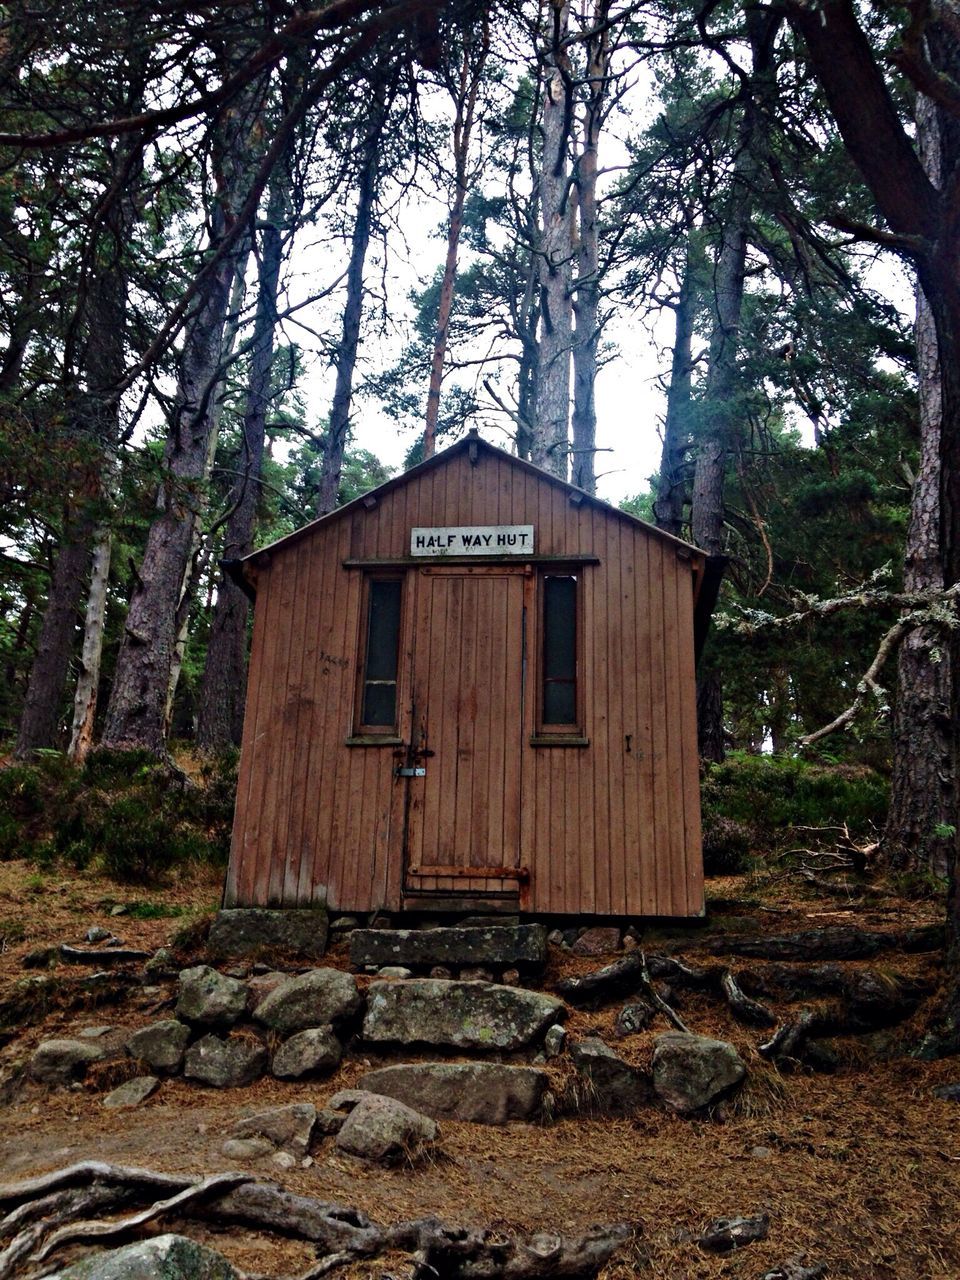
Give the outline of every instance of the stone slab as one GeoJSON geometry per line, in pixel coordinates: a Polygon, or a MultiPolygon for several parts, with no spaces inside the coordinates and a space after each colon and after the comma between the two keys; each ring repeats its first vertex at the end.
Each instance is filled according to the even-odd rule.
{"type": "Polygon", "coordinates": [[[543,926],[534,924],[497,925],[482,927],[445,927],[415,930],[357,929],[350,936],[350,955],[352,964],[359,966],[374,965],[381,967],[387,965],[426,967],[435,965],[520,967],[528,969],[541,969],[546,962],[546,931],[543,926]]]}
{"type": "Polygon", "coordinates": [[[402,982],[376,981],[369,986],[363,1029],[363,1038],[372,1043],[424,1044],[490,1051],[517,1049],[536,1042],[550,1025],[566,1017],[563,1002],[553,997],[519,988],[478,982],[462,982],[439,979],[413,979],[402,982]]]}
{"type": "Polygon", "coordinates": [[[235,908],[218,911],[211,928],[207,945],[208,952],[213,958],[221,959],[254,954],[262,950],[276,950],[311,959],[321,958],[326,950],[328,931],[328,916],[324,907],[280,910],[259,908],[235,908]]]}
{"type": "Polygon", "coordinates": [[[530,1067],[485,1063],[424,1062],[396,1065],[366,1073],[357,1083],[360,1089],[391,1097],[435,1119],[450,1119],[499,1126],[511,1120],[531,1121],[540,1118],[544,1096],[550,1082],[546,1072],[530,1067]]]}

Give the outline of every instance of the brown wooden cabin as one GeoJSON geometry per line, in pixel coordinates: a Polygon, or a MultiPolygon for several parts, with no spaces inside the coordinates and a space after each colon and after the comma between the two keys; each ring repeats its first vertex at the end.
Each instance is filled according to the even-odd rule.
{"type": "Polygon", "coordinates": [[[334,912],[496,910],[623,917],[699,915],[703,909],[694,664],[694,611],[706,564],[701,552],[472,435],[413,469],[238,563],[233,573],[256,590],[255,621],[232,850],[225,892],[225,906],[309,906],[325,901],[334,912]]]}

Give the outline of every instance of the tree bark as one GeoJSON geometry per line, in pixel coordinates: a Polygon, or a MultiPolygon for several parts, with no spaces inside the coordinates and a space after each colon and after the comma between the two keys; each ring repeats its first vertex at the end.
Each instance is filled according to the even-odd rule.
{"type": "MultiPolygon", "coordinates": [[[[278,172],[272,182],[265,226],[261,238],[258,292],[247,393],[243,417],[243,473],[232,488],[229,500],[232,508],[225,530],[223,560],[231,562],[252,551],[264,453],[266,417],[270,399],[282,248],[282,229],[290,208],[285,175],[278,172]]],[[[199,748],[212,753],[240,743],[242,732],[246,679],[249,600],[242,590],[226,575],[220,576],[200,691],[197,738],[199,748]]]]}
{"type": "Polygon", "coordinates": [[[568,184],[567,148],[571,107],[568,60],[564,43],[568,30],[568,6],[565,0],[550,0],[549,15],[551,29],[544,67],[544,88],[541,120],[542,154],[537,193],[542,225],[537,248],[540,295],[540,332],[530,451],[532,461],[561,478],[567,479],[572,329],[571,277],[572,245],[568,184]]]}
{"type": "Polygon", "coordinates": [[[320,473],[317,507],[318,516],[331,511],[336,507],[344,455],[349,434],[353,381],[357,357],[364,296],[364,266],[372,232],[373,212],[379,186],[381,141],[387,114],[387,102],[385,88],[378,85],[376,102],[363,144],[356,211],[347,276],[347,293],[336,360],[337,374],[328,427],[324,435],[324,447],[320,473]]]}
{"type": "Polygon", "coordinates": [[[113,536],[110,522],[103,521],[95,534],[91,574],[84,625],[80,667],[74,699],[73,720],[68,755],[75,763],[82,763],[93,746],[95,718],[98,692],[113,536]]]}
{"type": "MultiPolygon", "coordinates": [[[[105,725],[103,744],[115,748],[145,748],[159,755],[165,750],[165,714],[185,579],[205,505],[205,488],[216,421],[216,391],[222,372],[222,343],[231,286],[236,273],[238,249],[224,254],[199,288],[179,361],[178,382],[164,458],[164,479],[158,501],[158,514],[149,531],[145,552],[134,586],[105,725]]],[[[216,164],[220,182],[210,213],[210,250],[230,234],[235,213],[244,201],[260,138],[260,108],[264,85],[260,82],[222,114],[218,123],[216,164]]]]}
{"type": "MultiPolygon", "coordinates": [[[[951,751],[949,647],[938,629],[922,628],[910,632],[898,650],[897,685],[892,734],[893,758],[891,801],[880,849],[881,862],[892,870],[947,876],[950,848],[949,827],[956,822],[951,751]]],[[[934,319],[921,287],[917,286],[916,336],[921,454],[913,490],[905,556],[904,591],[917,591],[944,587],[939,534],[939,451],[942,408],[941,375],[934,319]]],[[[939,190],[941,184],[938,129],[934,104],[922,94],[916,104],[917,132],[925,171],[939,190]]]]}
{"type": "Polygon", "coordinates": [[[685,469],[690,437],[690,415],[692,384],[692,345],[696,307],[696,296],[689,234],[675,312],[675,339],[671,363],[660,470],[657,483],[657,496],[653,504],[656,526],[678,537],[682,535],[685,492],[685,469]]]}
{"type": "Polygon", "coordinates": [[[596,492],[596,413],[595,388],[600,328],[599,235],[597,200],[598,148],[610,68],[608,14],[609,0],[595,0],[593,16],[594,34],[588,38],[586,75],[588,90],[582,121],[582,139],[574,175],[579,230],[576,255],[577,274],[572,303],[574,325],[573,346],[572,483],[592,494],[596,492]]]}

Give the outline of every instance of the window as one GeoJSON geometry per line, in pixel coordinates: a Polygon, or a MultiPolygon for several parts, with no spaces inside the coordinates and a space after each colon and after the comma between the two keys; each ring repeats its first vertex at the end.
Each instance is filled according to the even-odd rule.
{"type": "Polygon", "coordinates": [[[394,578],[368,579],[364,658],[359,693],[359,728],[361,733],[390,734],[397,732],[397,690],[401,613],[402,579],[394,578]]]}
{"type": "Polygon", "coordinates": [[[578,576],[567,574],[546,574],[542,580],[542,612],[541,727],[548,732],[562,729],[569,732],[577,729],[579,720],[577,675],[578,659],[578,576]]]}

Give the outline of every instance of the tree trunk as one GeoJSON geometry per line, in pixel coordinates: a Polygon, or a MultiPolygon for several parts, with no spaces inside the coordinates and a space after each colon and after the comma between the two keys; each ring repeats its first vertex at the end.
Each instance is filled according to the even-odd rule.
{"type": "Polygon", "coordinates": [[[688,243],[675,311],[675,340],[672,357],[660,468],[654,510],[657,527],[678,537],[682,535],[685,494],[685,469],[690,436],[690,413],[692,382],[692,344],[696,306],[693,264],[688,231],[688,243]]]}
{"type": "Polygon", "coordinates": [[[531,460],[564,480],[568,472],[568,434],[570,410],[570,369],[572,338],[571,276],[572,245],[568,191],[567,153],[570,101],[568,60],[564,44],[568,29],[568,6],[565,0],[550,0],[551,36],[544,69],[544,90],[541,120],[542,156],[537,192],[542,225],[537,252],[540,292],[540,335],[532,429],[531,460]]]}
{"type": "Polygon", "coordinates": [[[455,116],[453,127],[454,188],[448,221],[447,248],[441,285],[428,391],[423,446],[423,459],[431,457],[435,452],[443,371],[448,344],[450,318],[454,296],[460,236],[462,231],[464,206],[468,188],[468,162],[478,94],[489,49],[489,23],[485,13],[482,18],[482,31],[478,51],[471,57],[471,48],[464,48],[458,86],[454,92],[455,116]]]}
{"type": "MultiPolygon", "coordinates": [[[[746,267],[746,251],[759,171],[760,119],[761,100],[775,93],[775,71],[772,55],[774,38],[783,18],[776,14],[754,11],[746,16],[752,52],[751,80],[744,103],[729,201],[715,271],[714,312],[709,349],[709,360],[700,427],[701,443],[696,460],[691,509],[691,529],[694,543],[710,556],[722,555],[723,545],[725,473],[740,416],[737,359],[746,267]]],[[[708,660],[701,665],[698,693],[698,736],[710,760],[723,760],[722,692],[720,671],[708,660]]]]}
{"type": "Polygon", "coordinates": [[[357,356],[364,295],[364,266],[372,231],[373,212],[379,181],[381,139],[387,113],[385,90],[380,86],[374,115],[371,120],[363,146],[362,162],[359,177],[357,207],[352,236],[351,253],[347,275],[347,291],[337,358],[337,375],[328,428],[324,436],[324,448],[319,481],[317,512],[319,516],[336,508],[344,455],[349,434],[353,380],[357,356]]]}
{"type": "Polygon", "coordinates": [[[96,532],[93,551],[91,576],[84,625],[80,667],[75,694],[72,729],[68,753],[73,762],[82,763],[92,747],[101,662],[113,535],[109,522],[104,521],[96,532]]]}
{"type": "MultiPolygon", "coordinates": [[[[165,478],[158,501],[158,515],[151,526],[142,563],[136,577],[108,709],[103,744],[115,748],[145,748],[160,755],[165,749],[164,731],[168,689],[180,621],[179,612],[187,570],[195,547],[196,531],[205,508],[205,489],[216,419],[216,391],[222,372],[222,344],[231,286],[235,277],[239,248],[224,255],[201,284],[184,337],[175,398],[164,459],[165,478]]],[[[216,164],[220,183],[210,214],[210,246],[213,250],[227,234],[246,195],[261,132],[259,111],[263,85],[257,84],[232,107],[224,111],[218,123],[216,164]]]]}
{"type": "MultiPolygon", "coordinates": [[[[243,473],[233,485],[229,500],[232,508],[225,530],[223,560],[237,560],[252,550],[264,452],[266,417],[270,398],[282,247],[282,230],[288,211],[288,190],[284,174],[278,172],[272,182],[266,221],[261,237],[258,292],[246,401],[243,418],[243,473]]],[[[225,575],[220,576],[199,696],[197,743],[202,750],[215,752],[240,743],[245,699],[249,602],[242,590],[225,575]]]]}
{"type": "MultiPolygon", "coordinates": [[[[101,515],[97,509],[103,500],[103,478],[119,430],[119,401],[115,392],[125,371],[124,345],[127,280],[125,266],[126,240],[135,216],[133,209],[134,191],[110,203],[95,253],[82,316],[77,317],[87,335],[83,359],[86,391],[73,393],[76,436],[95,442],[100,455],[72,478],[73,493],[68,499],[63,538],[57,555],[35,657],[30,673],[15,749],[17,758],[27,757],[34,749],[54,747],[58,740],[70,659],[74,650],[81,603],[101,515]]],[[[132,142],[116,147],[110,170],[115,177],[130,169],[132,142]]]]}
{"type": "MultiPolygon", "coordinates": [[[[892,870],[947,876],[951,841],[948,828],[956,822],[951,751],[949,647],[939,629],[923,628],[910,632],[898,652],[897,687],[893,721],[893,761],[891,803],[880,848],[883,863],[892,870]]],[[[934,319],[922,290],[918,285],[916,323],[921,456],[913,491],[905,556],[904,591],[942,588],[944,583],[940,552],[939,490],[940,484],[939,447],[942,410],[941,376],[934,319]]],[[[937,189],[941,186],[939,145],[935,107],[928,97],[918,95],[916,107],[917,131],[925,170],[937,189]]]]}
{"type": "Polygon", "coordinates": [[[596,413],[595,388],[600,327],[599,245],[597,200],[598,146],[609,73],[609,30],[606,26],[609,7],[608,0],[595,0],[593,22],[596,32],[587,43],[587,68],[588,94],[582,127],[582,141],[574,176],[579,226],[577,249],[577,276],[572,305],[575,326],[573,344],[572,482],[593,495],[596,490],[596,413]]]}

